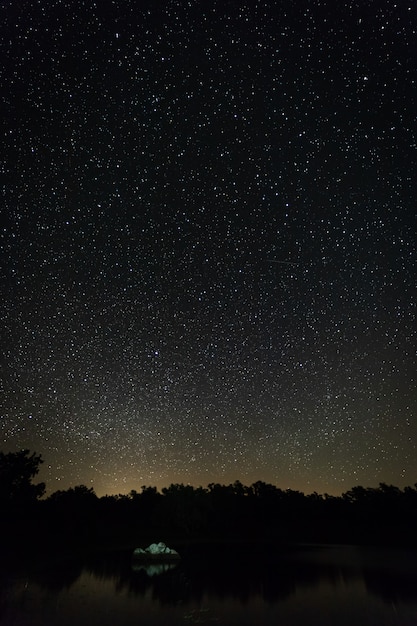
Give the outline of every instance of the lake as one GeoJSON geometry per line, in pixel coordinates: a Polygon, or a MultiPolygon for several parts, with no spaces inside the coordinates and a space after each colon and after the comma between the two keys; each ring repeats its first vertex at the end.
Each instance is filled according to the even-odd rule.
{"type": "Polygon", "coordinates": [[[186,552],[178,565],[153,570],[133,569],[129,554],[125,553],[93,556],[82,561],[68,560],[10,569],[1,573],[0,610],[0,623],[9,626],[102,626],[214,624],[224,625],[335,626],[409,626],[417,624],[417,551],[366,548],[347,546],[306,546],[289,549],[261,550],[234,547],[231,555],[229,548],[208,547],[186,552]]]}

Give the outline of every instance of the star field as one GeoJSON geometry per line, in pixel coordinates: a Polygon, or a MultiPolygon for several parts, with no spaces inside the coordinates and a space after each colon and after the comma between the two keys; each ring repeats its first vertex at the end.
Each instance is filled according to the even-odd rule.
{"type": "Polygon", "coordinates": [[[3,350],[1,446],[4,451],[28,448],[43,455],[42,475],[49,492],[82,483],[93,486],[99,495],[179,482],[195,484],[267,481],[280,487],[340,494],[356,484],[375,485],[382,481],[402,486],[417,482],[416,343],[416,78],[417,6],[410,0],[190,1],[77,0],[5,1],[0,8],[2,73],[2,342],[3,350]]]}

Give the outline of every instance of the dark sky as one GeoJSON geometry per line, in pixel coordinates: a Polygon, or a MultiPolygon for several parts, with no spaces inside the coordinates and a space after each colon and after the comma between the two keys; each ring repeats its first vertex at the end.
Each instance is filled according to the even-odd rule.
{"type": "Polygon", "coordinates": [[[412,0],[170,0],[8,0],[0,6],[2,132],[2,376],[1,447],[5,452],[27,447],[44,456],[41,476],[50,492],[84,483],[101,495],[179,482],[194,484],[267,481],[280,487],[338,494],[357,484],[375,486],[382,481],[402,486],[417,482],[416,339],[417,4],[412,0]]]}

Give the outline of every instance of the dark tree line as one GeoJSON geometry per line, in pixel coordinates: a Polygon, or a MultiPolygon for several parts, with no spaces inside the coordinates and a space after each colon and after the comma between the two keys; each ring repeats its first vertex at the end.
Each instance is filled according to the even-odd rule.
{"type": "Polygon", "coordinates": [[[103,549],[108,547],[126,549],[160,540],[177,545],[207,542],[284,545],[295,542],[397,544],[416,544],[415,529],[417,525],[417,485],[403,489],[382,483],[376,488],[355,487],[338,497],[315,493],[307,495],[296,490],[282,490],[274,485],[259,481],[247,486],[238,481],[228,485],[211,483],[206,488],[174,483],[159,492],[155,487],[143,486],[140,491],[133,490],[127,495],[97,497],[93,489],[82,485],[54,492],[45,499],[45,484],[33,483],[42,462],[41,456],[25,451],[0,455],[0,501],[3,513],[0,520],[2,543],[7,547],[37,548],[43,550],[103,549]]]}
{"type": "Polygon", "coordinates": [[[45,483],[34,484],[32,481],[39,472],[39,467],[43,462],[41,456],[34,453],[30,454],[30,450],[23,450],[15,453],[6,453],[0,452],[0,502],[9,507],[23,506],[36,500],[44,495],[45,491],[45,483]]]}

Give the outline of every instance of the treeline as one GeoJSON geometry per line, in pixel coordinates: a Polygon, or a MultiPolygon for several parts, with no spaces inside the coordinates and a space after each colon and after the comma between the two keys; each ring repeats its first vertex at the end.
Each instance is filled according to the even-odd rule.
{"type": "Polygon", "coordinates": [[[54,493],[42,503],[43,511],[52,526],[72,541],[93,537],[101,543],[142,544],[162,538],[166,542],[182,543],[207,541],[286,544],[294,542],[392,544],[415,542],[415,529],[417,525],[417,486],[403,489],[381,483],[378,488],[355,487],[339,497],[314,493],[309,495],[293,490],[284,490],[260,480],[248,487],[237,481],[229,485],[211,484],[206,488],[174,483],[160,492],[154,487],[142,487],[140,492],[132,491],[127,495],[97,497],[93,489],[82,486],[54,493]]]}
{"type": "Polygon", "coordinates": [[[209,542],[286,545],[293,542],[376,544],[396,545],[401,544],[416,544],[415,529],[417,525],[417,485],[403,489],[382,483],[376,488],[355,487],[338,497],[315,493],[307,495],[298,491],[282,489],[259,480],[248,487],[237,481],[229,485],[213,483],[204,488],[181,484],[173,484],[159,491],[154,487],[143,487],[126,495],[98,497],[92,488],[81,485],[65,490],[58,491],[43,499],[45,485],[32,483],[42,459],[26,450],[12,455],[0,454],[0,502],[3,512],[1,519],[2,541],[9,545],[16,544],[17,538],[22,546],[32,543],[47,549],[107,548],[130,548],[161,540],[174,545],[209,542]]]}

